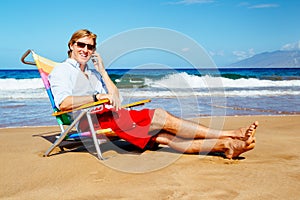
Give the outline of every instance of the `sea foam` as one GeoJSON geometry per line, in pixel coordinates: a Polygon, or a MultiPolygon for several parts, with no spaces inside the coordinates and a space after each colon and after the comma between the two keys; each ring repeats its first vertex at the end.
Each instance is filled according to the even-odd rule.
{"type": "MultiPolygon", "coordinates": [[[[160,97],[164,98],[175,97],[183,97],[191,95],[196,96],[249,96],[258,95],[269,96],[292,95],[300,95],[300,80],[262,80],[254,78],[249,78],[231,79],[223,77],[215,77],[207,75],[203,76],[191,75],[185,72],[179,72],[181,73],[169,74],[156,79],[156,77],[152,78],[147,77],[142,79],[144,82],[142,88],[135,87],[121,88],[120,91],[125,96],[148,97],[160,97]]],[[[34,98],[47,98],[47,97],[41,78],[23,79],[6,78],[8,79],[0,79],[0,98],[4,99],[7,98],[11,99],[16,98],[34,98]]],[[[133,86],[138,81],[132,81],[133,86]]]]}
{"type": "Polygon", "coordinates": [[[244,79],[246,78],[236,79],[232,79],[221,77],[213,77],[208,75],[202,76],[190,75],[184,72],[180,73],[167,75],[159,80],[155,80],[146,78],[145,80],[145,84],[151,87],[157,87],[180,88],[188,88],[186,87],[195,88],[213,88],[217,87],[217,88],[221,87],[228,88],[243,88],[264,87],[287,87],[300,86],[300,80],[282,80],[278,81],[268,80],[262,80],[254,78],[244,79]]]}

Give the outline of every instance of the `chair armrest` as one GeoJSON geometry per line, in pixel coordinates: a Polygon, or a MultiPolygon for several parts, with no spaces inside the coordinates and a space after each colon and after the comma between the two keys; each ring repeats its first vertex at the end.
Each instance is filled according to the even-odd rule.
{"type": "MultiPolygon", "coordinates": [[[[104,99],[99,101],[86,104],[83,105],[77,108],[69,110],[63,111],[57,111],[53,113],[52,112],[52,116],[57,116],[68,113],[79,110],[87,108],[92,107],[103,104],[109,102],[109,100],[108,99],[104,99]]],[[[147,103],[152,101],[149,99],[145,99],[147,100],[143,100],[135,102],[128,104],[122,106],[122,108],[132,108],[132,107],[144,105],[146,103],[147,103]]]]}
{"type": "Polygon", "coordinates": [[[152,101],[149,99],[145,99],[147,100],[143,100],[135,102],[128,104],[122,106],[122,108],[132,108],[132,107],[144,105],[146,103],[148,103],[152,101]]]}
{"type": "Polygon", "coordinates": [[[83,105],[77,108],[64,111],[56,111],[52,113],[52,116],[57,116],[68,113],[79,110],[92,107],[103,104],[109,102],[109,100],[107,99],[103,99],[105,100],[101,100],[99,101],[86,104],[83,105]]]}

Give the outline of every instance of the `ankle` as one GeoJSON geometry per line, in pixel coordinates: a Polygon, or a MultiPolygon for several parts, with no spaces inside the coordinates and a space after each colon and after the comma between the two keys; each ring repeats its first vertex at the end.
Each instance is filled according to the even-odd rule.
{"type": "Polygon", "coordinates": [[[214,146],[212,150],[212,152],[225,152],[229,150],[231,146],[231,140],[233,139],[227,138],[223,139],[218,139],[214,146]]]}
{"type": "Polygon", "coordinates": [[[227,139],[223,139],[223,152],[225,152],[229,150],[230,148],[231,150],[231,144],[233,139],[229,138],[225,138],[227,139]]]}

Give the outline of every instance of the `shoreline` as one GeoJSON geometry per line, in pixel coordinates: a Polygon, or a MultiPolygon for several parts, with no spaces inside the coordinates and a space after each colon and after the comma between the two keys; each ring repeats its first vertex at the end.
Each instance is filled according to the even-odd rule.
{"type": "MultiPolygon", "coordinates": [[[[51,134],[59,131],[59,126],[0,128],[0,157],[2,163],[0,173],[0,199],[80,199],[197,199],[297,199],[300,195],[300,132],[300,115],[292,115],[290,116],[225,116],[224,129],[232,129],[247,126],[255,120],[260,122],[256,135],[257,140],[255,149],[241,155],[240,159],[232,160],[225,159],[218,155],[183,155],[167,150],[138,152],[132,151],[124,152],[114,149],[109,146],[104,146],[104,156],[110,158],[100,162],[89,152],[80,150],[62,153],[57,149],[48,158],[41,155],[50,147],[51,143],[40,136],[44,134],[51,134]],[[174,158],[170,163],[164,163],[167,159],[174,158]],[[137,170],[141,173],[132,173],[132,170],[137,170]]],[[[193,120],[199,120],[205,125],[211,124],[210,118],[201,117],[193,120]]]]}
{"type": "MultiPolygon", "coordinates": [[[[235,115],[217,116],[202,116],[190,118],[184,118],[187,120],[207,119],[212,118],[222,118],[243,117],[259,117],[257,118],[264,117],[294,117],[292,116],[298,117],[296,116],[300,117],[300,114],[296,113],[298,114],[274,115],[235,115]]],[[[16,126],[0,127],[0,131],[2,129],[6,129],[23,128],[30,128],[34,127],[39,128],[51,127],[55,127],[59,125],[44,125],[40,126],[36,125],[31,125],[29,126],[16,126]]]]}

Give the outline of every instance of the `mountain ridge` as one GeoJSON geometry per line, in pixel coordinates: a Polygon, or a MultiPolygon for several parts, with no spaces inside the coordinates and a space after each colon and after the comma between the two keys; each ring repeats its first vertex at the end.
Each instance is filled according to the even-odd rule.
{"type": "Polygon", "coordinates": [[[230,67],[300,67],[300,50],[275,50],[277,51],[269,52],[264,52],[242,60],[228,65],[230,67]]]}

